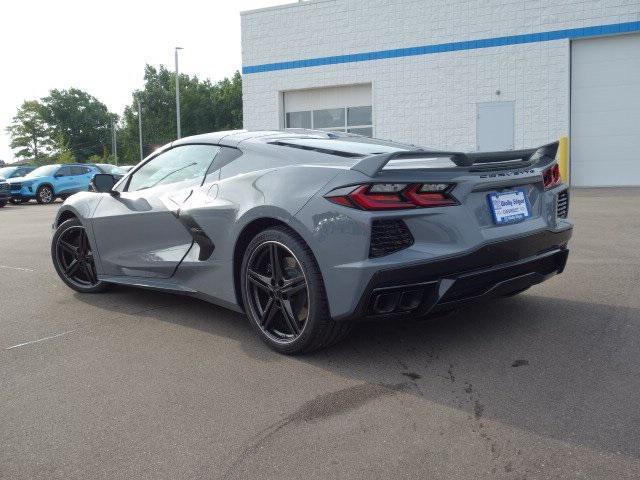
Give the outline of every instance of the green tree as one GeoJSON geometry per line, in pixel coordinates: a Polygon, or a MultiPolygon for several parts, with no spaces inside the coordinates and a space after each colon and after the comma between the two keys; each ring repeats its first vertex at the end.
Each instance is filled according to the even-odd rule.
{"type": "Polygon", "coordinates": [[[19,108],[10,126],[6,129],[11,138],[10,147],[13,149],[18,149],[14,156],[21,158],[34,160],[36,162],[40,162],[46,159],[53,145],[51,138],[51,130],[44,118],[44,105],[37,100],[24,101],[19,108]]]}
{"type": "MultiPolygon", "coordinates": [[[[136,101],[140,100],[142,107],[143,133],[143,153],[148,156],[155,148],[176,139],[175,73],[162,66],[157,69],[147,64],[145,70],[143,90],[134,91],[132,104],[124,108],[122,128],[118,135],[118,147],[121,158],[120,163],[135,163],[139,162],[138,105],[136,101]]],[[[232,77],[213,84],[210,80],[201,81],[195,76],[191,77],[185,74],[180,74],[181,123],[182,135],[185,136],[214,131],[241,128],[242,122],[242,79],[237,71],[232,77]]]]}
{"type": "Polygon", "coordinates": [[[54,158],[55,163],[62,164],[72,163],[76,162],[76,158],[73,152],[69,147],[68,142],[62,135],[59,135],[56,142],[56,154],[54,158]]]}
{"type": "Polygon", "coordinates": [[[93,155],[100,155],[110,145],[111,137],[111,123],[115,116],[109,113],[106,106],[88,93],[75,88],[67,90],[51,90],[48,96],[42,99],[43,109],[43,117],[51,129],[51,137],[57,140],[63,138],[66,146],[75,157],[82,161],[93,155]]]}

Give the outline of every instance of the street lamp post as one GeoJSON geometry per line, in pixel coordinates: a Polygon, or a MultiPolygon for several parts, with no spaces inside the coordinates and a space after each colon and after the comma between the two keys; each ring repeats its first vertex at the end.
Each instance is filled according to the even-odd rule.
{"type": "Polygon", "coordinates": [[[142,114],[141,103],[139,99],[137,99],[138,107],[138,111],[139,141],[140,157],[140,161],[142,161],[144,156],[143,153],[142,127],[142,114]]]}
{"type": "Polygon", "coordinates": [[[181,129],[180,108],[180,104],[179,81],[179,74],[178,55],[178,51],[183,49],[181,47],[175,47],[175,71],[176,93],[176,109],[177,131],[177,138],[180,139],[181,137],[181,129]]]}
{"type": "Polygon", "coordinates": [[[115,119],[112,119],[112,152],[114,156],[115,165],[118,166],[117,147],[116,123],[115,119]]]}

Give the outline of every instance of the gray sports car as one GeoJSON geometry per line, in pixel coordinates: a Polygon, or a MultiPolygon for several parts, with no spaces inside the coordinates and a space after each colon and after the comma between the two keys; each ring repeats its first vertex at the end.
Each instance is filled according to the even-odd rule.
{"type": "Polygon", "coordinates": [[[487,153],[445,152],[333,132],[290,130],[286,131],[228,131],[183,138],[160,148],[117,182],[109,174],[97,174],[93,181],[94,192],[81,192],[67,199],[56,216],[51,251],[55,268],[65,284],[80,292],[100,292],[109,284],[121,284],[195,296],[247,314],[256,331],[269,346],[283,353],[305,352],[326,346],[345,336],[355,319],[395,319],[451,310],[470,301],[516,294],[564,270],[573,225],[566,220],[569,196],[555,160],[557,143],[530,150],[487,153]]]}

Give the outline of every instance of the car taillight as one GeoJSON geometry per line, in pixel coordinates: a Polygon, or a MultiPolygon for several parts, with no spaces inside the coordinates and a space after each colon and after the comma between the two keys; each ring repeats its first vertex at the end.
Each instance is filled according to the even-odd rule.
{"type": "Polygon", "coordinates": [[[547,190],[562,184],[562,180],[560,170],[558,164],[554,164],[543,172],[543,181],[545,190],[547,190]]]}
{"type": "Polygon", "coordinates": [[[325,196],[329,201],[343,206],[368,210],[388,210],[422,208],[437,207],[455,205],[459,202],[449,195],[452,185],[443,183],[431,184],[416,184],[382,183],[380,184],[365,184],[341,188],[334,190],[325,196]]]}

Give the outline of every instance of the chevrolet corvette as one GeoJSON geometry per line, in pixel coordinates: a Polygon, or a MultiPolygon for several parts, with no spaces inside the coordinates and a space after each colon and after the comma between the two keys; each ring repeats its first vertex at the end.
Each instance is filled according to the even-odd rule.
{"type": "Polygon", "coordinates": [[[564,271],[573,224],[567,220],[569,195],[555,160],[558,142],[526,150],[474,153],[435,150],[337,132],[291,130],[283,131],[227,131],[182,138],[159,149],[118,180],[107,174],[95,174],[91,192],[80,192],[66,199],[55,219],[51,251],[54,267],[64,283],[80,293],[102,292],[111,283],[194,296],[246,314],[259,336],[273,349],[290,355],[325,347],[344,337],[356,319],[396,320],[454,310],[469,302],[513,295],[564,271]]]}

